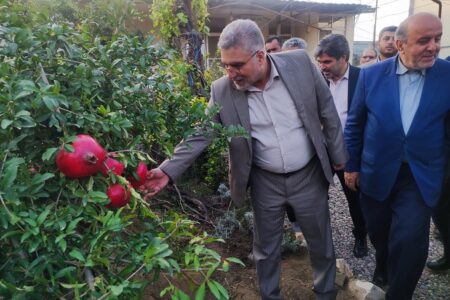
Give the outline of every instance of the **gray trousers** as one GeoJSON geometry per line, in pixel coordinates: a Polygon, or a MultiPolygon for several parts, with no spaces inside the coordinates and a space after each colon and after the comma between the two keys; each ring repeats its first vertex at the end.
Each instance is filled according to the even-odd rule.
{"type": "Polygon", "coordinates": [[[336,271],[335,258],[331,232],[328,202],[328,183],[325,178],[318,159],[314,157],[305,167],[298,171],[286,174],[277,174],[253,166],[250,178],[251,198],[254,215],[254,234],[253,251],[262,300],[274,300],[282,299],[280,290],[281,256],[281,245],[286,205],[289,204],[293,209],[308,245],[313,271],[314,289],[317,299],[335,299],[336,293],[334,285],[336,271]]]}

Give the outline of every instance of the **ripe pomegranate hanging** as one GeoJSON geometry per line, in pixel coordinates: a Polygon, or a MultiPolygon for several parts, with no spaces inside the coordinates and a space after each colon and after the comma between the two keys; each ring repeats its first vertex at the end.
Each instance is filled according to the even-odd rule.
{"type": "Polygon", "coordinates": [[[131,192],[129,186],[126,191],[125,189],[122,185],[118,184],[115,184],[110,186],[107,190],[106,195],[110,198],[111,202],[106,206],[108,207],[119,208],[124,206],[129,203],[131,195],[131,192]]]}
{"type": "Polygon", "coordinates": [[[148,172],[146,164],[144,162],[140,162],[136,170],[136,173],[139,179],[138,181],[134,176],[132,176],[128,177],[128,180],[135,189],[139,189],[140,187],[144,185],[146,179],[147,173],[148,172]]]}
{"type": "Polygon", "coordinates": [[[107,155],[107,153],[93,137],[81,133],[72,144],[74,151],[72,152],[68,152],[63,148],[61,148],[56,156],[56,163],[59,170],[65,175],[70,178],[81,178],[93,175],[98,172],[104,161],[107,155]]]}
{"type": "Polygon", "coordinates": [[[109,172],[107,171],[110,171],[114,173],[116,175],[120,175],[123,173],[124,169],[124,164],[112,158],[109,158],[109,157],[101,164],[100,171],[103,175],[107,177],[109,172]]]}

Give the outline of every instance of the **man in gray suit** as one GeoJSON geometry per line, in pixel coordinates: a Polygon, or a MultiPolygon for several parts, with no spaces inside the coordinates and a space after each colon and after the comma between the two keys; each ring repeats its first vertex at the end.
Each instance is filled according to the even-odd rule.
{"type": "MultiPolygon", "coordinates": [[[[308,244],[313,269],[314,289],[318,299],[334,299],[335,259],[332,242],[328,203],[328,187],[332,179],[331,161],[336,169],[342,169],[347,159],[340,122],[329,90],[324,79],[303,50],[290,51],[271,56],[264,51],[264,38],[256,23],[250,20],[236,20],[225,27],[219,38],[218,46],[221,51],[221,61],[228,75],[212,83],[210,105],[217,105],[221,108],[214,120],[224,126],[241,125],[251,138],[238,137],[232,138],[229,143],[230,163],[230,184],[232,199],[237,206],[243,206],[249,186],[251,191],[251,202],[255,220],[253,251],[262,299],[282,299],[279,285],[281,264],[281,245],[285,207],[289,204],[293,209],[308,244]]],[[[157,168],[148,172],[146,183],[146,200],[162,189],[171,181],[176,181],[210,143],[212,138],[199,132],[182,142],[176,147],[173,157],[165,161],[157,168]]]]}

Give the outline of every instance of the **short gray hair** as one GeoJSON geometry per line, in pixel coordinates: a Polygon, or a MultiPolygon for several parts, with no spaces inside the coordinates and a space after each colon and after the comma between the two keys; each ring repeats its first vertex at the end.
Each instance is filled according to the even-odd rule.
{"type": "Polygon", "coordinates": [[[293,49],[306,49],[307,47],[307,43],[304,39],[296,37],[294,37],[285,41],[282,46],[282,50],[293,49]]]}
{"type": "Polygon", "coordinates": [[[253,52],[264,48],[264,37],[260,29],[257,24],[253,21],[248,19],[239,19],[230,23],[225,27],[220,35],[218,43],[218,49],[229,49],[235,47],[239,47],[253,52]]]}

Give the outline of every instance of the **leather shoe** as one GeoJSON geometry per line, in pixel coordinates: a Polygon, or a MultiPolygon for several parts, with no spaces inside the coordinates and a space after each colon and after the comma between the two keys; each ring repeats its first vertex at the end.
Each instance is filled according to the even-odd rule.
{"type": "Polygon", "coordinates": [[[442,271],[450,269],[450,260],[445,257],[443,257],[441,258],[427,263],[427,267],[432,270],[435,271],[442,271]]]}
{"type": "Polygon", "coordinates": [[[358,239],[359,238],[355,239],[355,244],[353,249],[353,253],[356,258],[360,258],[364,257],[368,255],[368,251],[367,240],[366,238],[358,239]]]}

